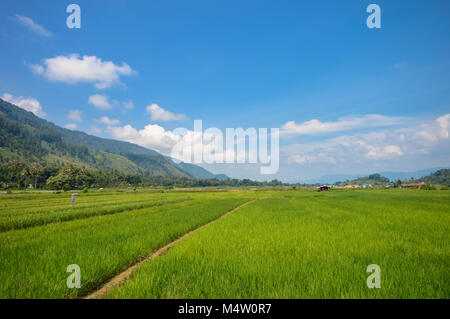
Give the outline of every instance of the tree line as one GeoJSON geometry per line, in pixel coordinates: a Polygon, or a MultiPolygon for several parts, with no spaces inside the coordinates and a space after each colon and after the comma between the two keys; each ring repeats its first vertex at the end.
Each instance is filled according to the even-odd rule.
{"type": "Polygon", "coordinates": [[[79,167],[75,165],[57,166],[42,166],[36,163],[27,163],[19,161],[14,161],[0,165],[0,188],[4,190],[7,189],[20,189],[29,188],[59,190],[64,190],[94,188],[119,187],[154,187],[158,186],[169,187],[196,187],[219,186],[230,186],[234,187],[245,186],[256,186],[260,187],[269,186],[273,187],[285,185],[280,181],[276,180],[260,182],[247,179],[232,179],[220,180],[216,178],[210,179],[197,179],[185,177],[155,176],[146,176],[127,174],[116,171],[95,170],[84,167],[79,167]]]}

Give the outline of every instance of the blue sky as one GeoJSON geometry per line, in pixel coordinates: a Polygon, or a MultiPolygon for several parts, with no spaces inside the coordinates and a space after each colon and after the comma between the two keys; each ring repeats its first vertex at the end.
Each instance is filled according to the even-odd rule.
{"type": "Polygon", "coordinates": [[[363,174],[376,171],[411,170],[448,165],[450,157],[447,115],[450,111],[450,1],[440,1],[178,1],[76,1],[81,8],[81,29],[66,28],[66,8],[70,1],[4,1],[0,2],[0,95],[58,124],[101,136],[126,140],[165,152],[169,148],[157,134],[170,139],[172,130],[178,127],[192,128],[194,119],[202,119],[204,127],[282,128],[280,171],[274,176],[258,176],[258,169],[249,165],[205,165],[209,169],[236,177],[292,180],[307,179],[335,173],[363,174]],[[368,29],[366,8],[371,2],[381,6],[382,29],[368,29]],[[89,70],[77,74],[85,65],[89,70]]]}

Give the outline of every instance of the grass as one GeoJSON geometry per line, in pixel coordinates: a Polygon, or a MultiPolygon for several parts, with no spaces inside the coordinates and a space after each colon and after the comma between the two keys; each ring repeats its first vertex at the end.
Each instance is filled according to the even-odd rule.
{"type": "Polygon", "coordinates": [[[221,199],[219,194],[199,194],[195,200],[125,212],[118,214],[98,216],[1,233],[0,240],[0,298],[71,298],[83,296],[99,286],[109,278],[133,264],[151,252],[189,231],[218,217],[247,200],[242,195],[221,199]],[[81,267],[82,277],[82,289],[67,289],[66,282],[68,275],[65,268],[70,264],[77,264],[81,267]]]}
{"type": "Polygon", "coordinates": [[[432,192],[408,190],[370,191],[341,191],[326,193],[316,193],[304,191],[278,193],[271,198],[253,203],[197,233],[170,250],[166,255],[146,263],[126,282],[110,294],[108,298],[450,298],[450,246],[450,198],[447,192],[432,192]],[[381,268],[381,289],[369,289],[366,284],[367,276],[366,269],[369,264],[378,264],[381,268]]]}
{"type": "Polygon", "coordinates": [[[105,196],[94,198],[85,196],[78,199],[74,208],[70,206],[71,199],[66,198],[50,205],[46,201],[36,200],[31,201],[26,205],[14,203],[4,204],[0,209],[0,232],[59,222],[96,216],[113,214],[140,209],[163,205],[190,200],[192,198],[185,195],[179,194],[170,194],[161,199],[161,195],[139,195],[128,194],[119,196],[105,196]]]}
{"type": "Polygon", "coordinates": [[[260,199],[202,229],[177,244],[164,255],[144,263],[130,278],[109,294],[107,298],[450,298],[450,191],[396,190],[334,190],[325,194],[309,190],[219,191],[177,190],[170,191],[140,190],[136,192],[105,191],[80,195],[75,208],[69,208],[71,194],[24,194],[0,195],[0,298],[80,298],[97,289],[108,280],[154,251],[186,233],[219,217],[243,203],[256,198],[260,199]],[[66,285],[68,264],[78,264],[81,268],[81,289],[69,289],[66,285]],[[378,264],[381,268],[381,289],[369,289],[366,284],[368,264],[378,264]]]}

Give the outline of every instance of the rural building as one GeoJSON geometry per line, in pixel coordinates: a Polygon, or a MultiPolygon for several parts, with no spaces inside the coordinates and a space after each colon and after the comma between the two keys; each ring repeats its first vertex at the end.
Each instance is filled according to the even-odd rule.
{"type": "Polygon", "coordinates": [[[425,184],[424,182],[420,182],[418,183],[402,184],[402,186],[401,184],[402,188],[419,187],[424,186],[425,184]]]}
{"type": "Polygon", "coordinates": [[[322,192],[323,191],[329,191],[329,187],[325,185],[323,185],[319,187],[318,190],[322,192]]]}
{"type": "Polygon", "coordinates": [[[349,189],[361,188],[361,185],[357,184],[348,184],[350,185],[345,185],[344,188],[349,189]]]}

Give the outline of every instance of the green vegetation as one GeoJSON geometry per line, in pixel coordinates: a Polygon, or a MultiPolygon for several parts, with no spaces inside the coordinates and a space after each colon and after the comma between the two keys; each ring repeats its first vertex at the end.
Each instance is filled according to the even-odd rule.
{"type": "Polygon", "coordinates": [[[0,298],[80,298],[96,290],[111,278],[168,243],[253,199],[257,200],[191,235],[157,258],[147,261],[127,280],[109,294],[108,298],[449,298],[450,235],[450,192],[406,189],[338,190],[322,193],[313,190],[199,191],[168,191],[152,189],[80,192],[74,208],[70,208],[71,193],[21,194],[0,195],[0,298]],[[70,263],[81,266],[81,289],[70,289],[66,287],[67,267],[70,263]],[[378,264],[381,268],[381,289],[369,289],[366,285],[368,264],[378,264]]]}
{"type": "Polygon", "coordinates": [[[66,166],[73,165],[86,168],[91,170],[96,169],[132,175],[148,176],[162,176],[196,178],[213,178],[213,174],[195,165],[189,164],[184,166],[176,163],[156,152],[130,143],[101,138],[84,133],[63,128],[37,117],[33,114],[5,101],[0,98],[0,162],[5,163],[15,161],[23,161],[38,164],[42,166],[66,166]]]}
{"type": "Polygon", "coordinates": [[[328,193],[296,192],[281,192],[270,198],[253,203],[197,233],[176,246],[165,255],[144,264],[131,278],[110,294],[109,298],[450,298],[450,278],[449,274],[450,258],[450,196],[445,192],[423,192],[415,190],[367,191],[333,191],[328,193]],[[366,285],[366,267],[371,264],[378,264],[381,268],[381,289],[368,289],[366,285]]]}
{"type": "MultiPolygon", "coordinates": [[[[47,225],[0,233],[0,298],[70,298],[83,296],[117,273],[140,260],[144,256],[187,232],[220,216],[237,206],[249,200],[247,193],[235,193],[223,199],[220,193],[199,193],[193,200],[160,206],[128,211],[122,213],[74,220],[67,222],[56,222],[47,225]],[[66,267],[71,264],[78,264],[82,270],[82,289],[69,289],[66,285],[66,267]]],[[[94,204],[108,199],[103,196],[91,196],[89,203],[94,204]]],[[[29,204],[40,200],[40,196],[35,196],[28,200],[29,204]]],[[[22,208],[24,212],[27,208],[24,204],[22,208]]]]}
{"type": "Polygon", "coordinates": [[[0,189],[22,189],[30,185],[39,189],[66,190],[112,187],[140,187],[156,186],[191,187],[224,186],[238,187],[239,186],[279,186],[283,185],[280,181],[276,180],[269,182],[259,182],[246,179],[241,180],[233,179],[220,180],[216,178],[212,179],[196,179],[185,177],[155,176],[150,176],[130,175],[121,173],[98,170],[93,170],[70,165],[63,167],[43,167],[37,164],[27,164],[17,161],[4,164],[0,164],[0,189]]]}
{"type": "Polygon", "coordinates": [[[422,177],[420,180],[426,183],[438,185],[441,185],[450,186],[450,169],[441,169],[427,176],[422,177]]]}
{"type": "Polygon", "coordinates": [[[13,198],[2,202],[0,209],[0,232],[16,229],[24,228],[52,223],[103,215],[110,215],[135,210],[159,206],[186,201],[192,199],[184,194],[168,194],[161,198],[161,194],[129,194],[117,196],[109,195],[94,198],[90,196],[83,195],[78,198],[74,207],[70,207],[71,199],[65,195],[63,198],[53,197],[44,201],[38,200],[28,201],[28,207],[24,207],[23,199],[18,200],[13,198]]]}
{"type": "Polygon", "coordinates": [[[353,180],[341,182],[336,183],[336,185],[342,186],[349,185],[359,185],[370,184],[374,187],[381,186],[385,186],[389,184],[390,182],[389,178],[384,177],[379,174],[373,174],[366,177],[360,177],[356,179],[353,180]]]}
{"type": "Polygon", "coordinates": [[[340,186],[349,185],[355,185],[371,184],[375,187],[385,186],[389,185],[397,187],[401,187],[402,183],[413,183],[424,182],[430,185],[426,187],[421,187],[421,189],[433,189],[433,185],[437,185],[450,186],[450,169],[440,169],[435,172],[417,179],[410,178],[412,179],[405,181],[399,180],[391,181],[387,178],[382,176],[379,174],[373,174],[366,177],[361,177],[353,180],[349,180],[342,182],[338,182],[334,184],[340,186]]]}

